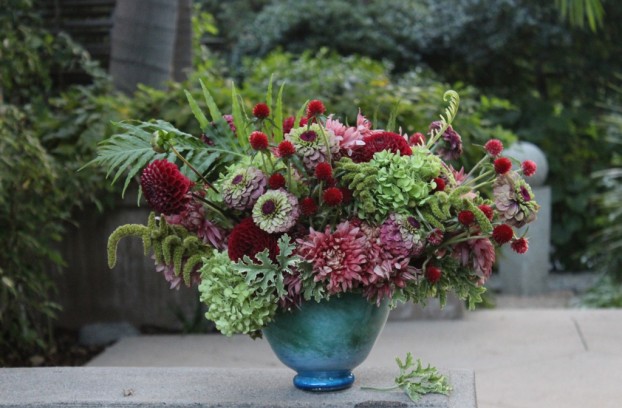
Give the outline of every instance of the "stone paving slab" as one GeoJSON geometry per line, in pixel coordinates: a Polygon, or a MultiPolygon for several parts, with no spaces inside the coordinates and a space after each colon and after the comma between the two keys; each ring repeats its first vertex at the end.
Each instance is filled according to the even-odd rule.
{"type": "Polygon", "coordinates": [[[284,369],[171,368],[140,368],[64,367],[60,368],[26,368],[0,369],[0,407],[31,407],[44,408],[61,406],[70,407],[169,407],[270,407],[279,408],[344,407],[367,408],[377,407],[396,408],[477,408],[473,372],[466,370],[451,370],[446,373],[454,390],[449,396],[439,395],[427,395],[415,404],[401,391],[379,392],[360,390],[361,386],[389,386],[391,382],[382,382],[382,377],[391,379],[394,374],[382,368],[378,369],[359,370],[355,384],[351,389],[328,393],[311,393],[295,389],[291,382],[294,372],[284,369]]]}
{"type": "MultiPolygon", "coordinates": [[[[404,357],[409,350],[416,357],[437,367],[455,367],[475,370],[479,408],[519,408],[546,407],[582,408],[586,407],[619,408],[622,404],[622,310],[539,309],[525,310],[499,310],[468,312],[463,320],[389,322],[367,360],[359,369],[375,367],[395,368],[395,356],[404,357]]],[[[145,336],[124,339],[90,362],[88,366],[153,366],[236,367],[282,367],[264,340],[254,341],[245,336],[196,335],[192,336],[145,336]]]]}

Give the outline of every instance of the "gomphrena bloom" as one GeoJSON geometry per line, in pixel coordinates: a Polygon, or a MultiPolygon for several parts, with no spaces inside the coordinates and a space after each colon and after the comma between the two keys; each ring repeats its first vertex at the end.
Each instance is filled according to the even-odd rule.
{"type": "Polygon", "coordinates": [[[228,207],[238,210],[251,209],[259,197],[265,192],[268,180],[265,174],[255,167],[243,167],[229,173],[222,183],[221,187],[223,200],[228,207]]]}
{"type": "Polygon", "coordinates": [[[183,209],[187,201],[186,195],[192,186],[192,182],[187,177],[181,173],[176,165],[164,159],[151,162],[143,171],[141,177],[141,186],[143,194],[149,206],[157,212],[167,215],[175,214],[183,209]]]}
{"type": "Polygon", "coordinates": [[[511,172],[506,175],[497,177],[493,185],[493,193],[495,202],[495,206],[500,216],[508,225],[519,228],[535,220],[538,211],[540,207],[533,198],[534,196],[530,187],[516,172],[511,172]]]}
{"type": "Polygon", "coordinates": [[[297,154],[302,160],[305,167],[309,172],[313,172],[319,163],[327,161],[329,154],[336,155],[339,151],[339,140],[332,131],[323,128],[317,124],[312,124],[309,126],[299,127],[291,130],[287,138],[294,146],[297,154]],[[325,143],[325,138],[328,143],[329,149],[325,143]]]}
{"type": "Polygon", "coordinates": [[[300,214],[300,211],[297,198],[283,189],[277,190],[269,190],[258,199],[253,208],[252,213],[253,220],[258,227],[269,233],[276,233],[285,232],[291,229],[296,223],[300,214]]]}
{"type": "MultiPolygon", "coordinates": [[[[437,154],[444,160],[456,160],[462,155],[463,149],[461,136],[450,125],[444,132],[442,136],[442,142],[438,145],[437,154]]],[[[440,121],[435,121],[430,124],[429,129],[430,133],[440,131],[442,124],[440,121]]]]}

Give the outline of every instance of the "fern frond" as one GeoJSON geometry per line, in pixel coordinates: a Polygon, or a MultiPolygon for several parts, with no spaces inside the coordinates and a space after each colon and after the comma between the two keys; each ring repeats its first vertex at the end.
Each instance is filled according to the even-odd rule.
{"type": "Polygon", "coordinates": [[[445,110],[445,117],[441,116],[442,120],[449,125],[451,125],[457,115],[460,101],[460,98],[458,93],[452,90],[449,90],[444,93],[443,98],[444,102],[448,102],[448,106],[445,110]]]}

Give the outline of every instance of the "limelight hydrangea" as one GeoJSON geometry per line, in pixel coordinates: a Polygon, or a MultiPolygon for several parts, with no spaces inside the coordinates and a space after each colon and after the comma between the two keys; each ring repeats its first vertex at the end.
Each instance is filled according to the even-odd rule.
{"type": "Polygon", "coordinates": [[[209,309],[205,317],[213,321],[220,332],[228,336],[237,333],[249,334],[259,330],[272,320],[277,308],[277,300],[275,295],[256,296],[254,289],[247,284],[243,276],[233,268],[233,264],[226,253],[215,251],[210,258],[205,259],[201,271],[201,282],[199,286],[200,300],[208,305],[209,309]]]}
{"type": "Polygon", "coordinates": [[[258,227],[269,233],[273,233],[286,232],[294,226],[300,214],[297,198],[283,189],[277,190],[270,190],[260,197],[255,204],[252,211],[253,220],[258,227]]]}

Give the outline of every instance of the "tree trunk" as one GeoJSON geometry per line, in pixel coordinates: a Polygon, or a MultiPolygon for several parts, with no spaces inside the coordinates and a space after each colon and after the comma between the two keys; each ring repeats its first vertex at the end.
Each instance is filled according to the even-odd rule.
{"type": "Polygon", "coordinates": [[[115,86],[126,93],[134,92],[138,83],[157,88],[163,88],[167,80],[182,78],[181,72],[191,65],[192,30],[191,23],[191,0],[118,0],[114,15],[114,24],[111,35],[111,55],[110,70],[115,86]],[[179,27],[183,31],[178,34],[179,27]]]}

